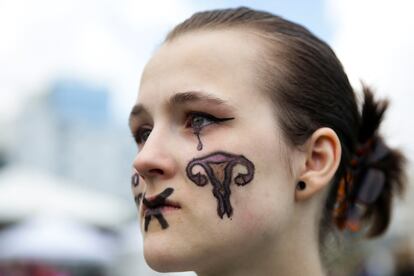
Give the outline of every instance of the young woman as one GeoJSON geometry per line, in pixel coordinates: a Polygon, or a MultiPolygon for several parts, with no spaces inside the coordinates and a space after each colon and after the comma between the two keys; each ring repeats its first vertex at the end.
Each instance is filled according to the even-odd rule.
{"type": "Polygon", "coordinates": [[[377,131],[387,105],[387,101],[376,101],[368,88],[364,87],[364,102],[359,113],[354,92],[340,63],[329,46],[301,26],[271,14],[246,8],[238,8],[197,13],[174,28],[146,66],[142,76],[137,103],[131,112],[130,127],[140,150],[133,163],[132,189],[139,209],[146,262],[157,271],[194,271],[199,275],[321,275],[325,274],[320,255],[320,247],[328,231],[360,231],[371,237],[382,234],[389,224],[393,194],[403,191],[403,155],[387,146],[377,131]]]}

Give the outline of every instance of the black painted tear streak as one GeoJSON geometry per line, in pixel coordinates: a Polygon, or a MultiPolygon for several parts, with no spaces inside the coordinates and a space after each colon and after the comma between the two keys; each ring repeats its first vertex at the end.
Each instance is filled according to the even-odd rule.
{"type": "Polygon", "coordinates": [[[195,134],[198,140],[197,150],[200,151],[202,150],[203,146],[203,145],[200,138],[200,131],[196,132],[195,133],[195,134]]]}
{"type": "Polygon", "coordinates": [[[168,228],[169,224],[168,223],[164,217],[159,207],[161,207],[165,204],[165,200],[173,193],[174,189],[172,188],[166,188],[164,191],[157,195],[154,199],[150,200],[149,200],[144,196],[142,201],[143,203],[147,208],[145,211],[145,217],[144,230],[147,231],[151,220],[154,216],[157,219],[162,229],[164,229],[168,228]]]}
{"type": "Polygon", "coordinates": [[[239,173],[234,177],[234,183],[239,186],[243,186],[251,182],[254,176],[254,164],[242,155],[236,155],[223,152],[216,152],[206,156],[191,160],[187,166],[186,171],[187,175],[192,182],[199,186],[204,186],[209,182],[212,184],[213,188],[212,192],[218,203],[217,210],[219,217],[223,219],[225,213],[229,219],[234,212],[230,202],[231,189],[230,191],[230,185],[233,179],[233,170],[236,165],[240,165],[245,167],[247,171],[245,174],[239,173]],[[206,175],[199,173],[193,173],[192,171],[195,166],[201,166],[203,169],[206,175]]]}

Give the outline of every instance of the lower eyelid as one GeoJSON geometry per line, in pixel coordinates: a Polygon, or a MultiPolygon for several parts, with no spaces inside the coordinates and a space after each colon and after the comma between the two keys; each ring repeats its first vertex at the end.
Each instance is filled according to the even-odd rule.
{"type": "MultiPolygon", "coordinates": [[[[213,131],[219,127],[220,127],[220,124],[218,123],[212,123],[200,128],[199,132],[203,135],[205,135],[213,131]]],[[[190,134],[193,135],[197,131],[194,128],[190,127],[184,127],[184,129],[183,130],[190,135],[190,134]]]]}

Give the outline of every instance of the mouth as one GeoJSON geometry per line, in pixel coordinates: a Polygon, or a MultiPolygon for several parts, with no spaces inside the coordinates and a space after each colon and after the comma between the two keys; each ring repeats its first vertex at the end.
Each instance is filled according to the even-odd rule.
{"type": "MultiPolygon", "coordinates": [[[[148,204],[148,202],[143,204],[143,211],[142,211],[144,216],[148,216],[161,214],[161,213],[175,210],[180,209],[181,209],[181,207],[178,203],[168,200],[164,200],[166,201],[155,204],[148,204]]],[[[146,201],[145,197],[143,201],[146,201]]]]}
{"type": "Polygon", "coordinates": [[[168,188],[159,194],[155,196],[146,197],[144,193],[144,195],[142,201],[142,215],[145,216],[153,216],[158,215],[164,212],[171,211],[179,209],[181,209],[181,207],[177,202],[167,199],[173,192],[173,188],[168,188]]]}
{"type": "Polygon", "coordinates": [[[142,200],[143,206],[142,210],[142,214],[145,218],[145,222],[144,226],[145,232],[147,232],[151,220],[154,218],[158,221],[162,229],[165,229],[169,227],[168,221],[164,218],[164,213],[168,211],[176,210],[181,208],[179,204],[175,202],[168,199],[167,198],[173,193],[174,189],[172,188],[167,188],[157,195],[152,197],[146,197],[145,193],[142,200]]]}

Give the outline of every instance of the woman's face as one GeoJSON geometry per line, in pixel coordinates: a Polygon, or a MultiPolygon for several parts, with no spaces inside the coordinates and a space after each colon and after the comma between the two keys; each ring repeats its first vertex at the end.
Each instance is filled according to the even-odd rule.
{"type": "Polygon", "coordinates": [[[194,270],[201,271],[222,265],[237,265],[252,259],[251,252],[256,252],[259,257],[271,246],[276,246],[284,231],[289,231],[289,221],[293,210],[295,181],[288,168],[287,148],[282,140],[271,102],[267,96],[258,89],[260,78],[257,73],[262,45],[254,35],[247,32],[231,30],[191,32],[184,34],[165,44],[158,50],[146,66],[142,77],[137,104],[131,113],[130,126],[139,147],[139,152],[134,161],[134,168],[141,176],[133,178],[133,192],[139,207],[139,214],[144,242],[144,255],[150,266],[159,271],[194,270]]]}

